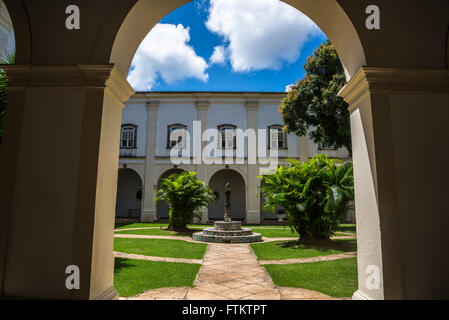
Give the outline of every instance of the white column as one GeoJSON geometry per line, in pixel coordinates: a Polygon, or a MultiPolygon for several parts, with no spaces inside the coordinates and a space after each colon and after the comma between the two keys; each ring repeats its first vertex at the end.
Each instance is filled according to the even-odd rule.
{"type": "MultiPolygon", "coordinates": [[[[257,193],[259,179],[257,178],[259,174],[259,168],[257,164],[248,164],[248,175],[247,179],[248,183],[246,190],[247,190],[247,201],[248,205],[247,210],[247,223],[252,224],[259,224],[261,220],[260,217],[260,202],[259,197],[257,193]]],[[[257,133],[258,126],[257,115],[259,104],[257,101],[249,101],[246,103],[247,115],[248,129],[254,129],[257,133]]]]}
{"type": "Polygon", "coordinates": [[[307,135],[299,137],[299,160],[303,162],[303,161],[307,161],[309,158],[309,138],[310,140],[308,133],[307,135]]]}
{"type": "MultiPolygon", "coordinates": [[[[207,128],[207,115],[210,103],[206,100],[200,100],[196,102],[197,112],[197,120],[201,122],[201,137],[203,133],[207,128]]],[[[206,169],[206,165],[203,163],[197,165],[197,178],[206,183],[207,183],[206,169]]],[[[201,223],[207,223],[208,219],[208,211],[206,208],[201,210],[201,223]]],[[[201,144],[201,153],[206,142],[202,141],[201,144]]]]}
{"type": "Polygon", "coordinates": [[[156,213],[155,194],[154,180],[155,170],[156,144],[157,130],[157,121],[158,117],[159,103],[156,99],[147,103],[147,124],[146,147],[145,179],[143,189],[144,189],[143,208],[141,218],[141,222],[151,222],[157,219],[156,213]]]}

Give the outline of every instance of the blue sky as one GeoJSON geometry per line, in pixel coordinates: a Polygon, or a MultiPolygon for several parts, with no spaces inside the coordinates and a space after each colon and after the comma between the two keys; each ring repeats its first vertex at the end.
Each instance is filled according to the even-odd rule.
{"type": "Polygon", "coordinates": [[[138,49],[130,70],[129,81],[137,91],[285,91],[287,85],[294,83],[304,75],[303,67],[307,57],[327,38],[322,32],[309,18],[290,6],[277,0],[195,0],[174,11],[164,18],[149,34],[138,49]]]}

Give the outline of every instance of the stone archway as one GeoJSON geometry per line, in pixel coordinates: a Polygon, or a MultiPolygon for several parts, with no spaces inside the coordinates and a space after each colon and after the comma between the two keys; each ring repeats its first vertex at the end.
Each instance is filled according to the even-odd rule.
{"type": "Polygon", "coordinates": [[[140,219],[141,214],[142,202],[142,181],[138,173],[131,169],[120,169],[118,174],[117,191],[116,218],[125,218],[140,219]]]}
{"type": "MultiPolygon", "coordinates": [[[[158,201],[156,205],[156,216],[158,220],[168,220],[169,218],[169,207],[166,201],[158,201]]],[[[170,175],[174,174],[178,174],[184,172],[184,170],[180,169],[169,169],[171,170],[166,171],[162,174],[158,180],[157,187],[158,185],[158,189],[160,188],[160,184],[162,180],[168,178],[170,175]]]]}
{"type": "Polygon", "coordinates": [[[245,181],[241,174],[234,170],[230,169],[224,169],[215,173],[211,178],[209,182],[209,187],[214,191],[218,198],[217,202],[209,205],[208,212],[208,216],[209,220],[223,220],[224,215],[225,197],[224,191],[227,183],[230,183],[231,187],[231,215],[233,219],[242,221],[246,220],[246,211],[247,207],[246,202],[246,190],[245,181]]]}
{"type": "MultiPolygon", "coordinates": [[[[133,93],[125,78],[133,55],[143,37],[163,17],[188,0],[100,0],[82,3],[83,25],[79,31],[67,30],[64,26],[65,1],[26,1],[4,0],[14,25],[17,52],[16,65],[6,67],[10,81],[5,137],[0,152],[0,283],[1,296],[70,299],[113,299],[113,233],[120,118],[123,104],[133,93]],[[78,291],[66,291],[64,272],[66,266],[79,265],[85,285],[78,291]],[[52,145],[53,153],[48,153],[48,145],[52,145]]],[[[285,0],[314,20],[336,46],[350,80],[341,94],[350,105],[355,171],[358,245],[359,287],[356,298],[389,299],[449,298],[449,285],[445,282],[449,257],[440,254],[449,250],[447,184],[449,173],[446,169],[449,146],[449,135],[445,121],[448,117],[449,89],[447,42],[449,3],[445,0],[409,5],[407,0],[376,0],[382,15],[381,30],[366,30],[365,2],[349,0],[285,0]],[[416,158],[425,159],[427,152],[437,152],[439,156],[432,156],[432,170],[416,170],[416,158]],[[379,286],[367,287],[369,266],[378,266],[379,286]]]]}

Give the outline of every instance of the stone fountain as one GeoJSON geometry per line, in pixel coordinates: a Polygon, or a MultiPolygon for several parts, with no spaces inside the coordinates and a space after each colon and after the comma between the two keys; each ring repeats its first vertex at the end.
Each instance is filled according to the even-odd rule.
{"type": "Polygon", "coordinates": [[[228,183],[225,191],[226,197],[225,206],[224,221],[215,222],[213,228],[206,228],[201,232],[193,233],[193,239],[197,241],[219,243],[250,243],[262,241],[262,235],[257,233],[253,233],[251,229],[247,228],[241,228],[241,221],[232,221],[231,212],[231,204],[230,200],[231,196],[231,191],[230,184],[228,183]]]}

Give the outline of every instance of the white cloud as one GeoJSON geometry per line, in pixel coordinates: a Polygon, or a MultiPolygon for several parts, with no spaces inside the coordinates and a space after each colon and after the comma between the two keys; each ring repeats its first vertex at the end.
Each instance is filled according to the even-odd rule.
{"type": "Polygon", "coordinates": [[[225,47],[223,46],[216,46],[214,49],[213,53],[210,58],[210,63],[213,64],[223,64],[226,62],[227,58],[227,51],[225,47]]]}
{"type": "Polygon", "coordinates": [[[285,92],[290,92],[295,86],[295,84],[290,84],[285,87],[285,92]]]}
{"type": "Polygon", "coordinates": [[[283,63],[292,63],[296,61],[304,44],[311,36],[321,34],[319,28],[306,16],[294,8],[278,0],[212,0],[206,25],[209,30],[223,37],[223,42],[226,44],[233,70],[237,72],[246,72],[264,69],[280,69],[283,63]]]}
{"type": "Polygon", "coordinates": [[[208,67],[206,62],[202,57],[198,56],[192,47],[187,44],[190,40],[189,28],[182,25],[164,24],[158,23],[151,31],[142,42],[133,60],[128,78],[128,80],[136,91],[150,90],[156,82],[159,76],[168,84],[188,78],[195,78],[204,81],[208,81],[208,74],[205,72],[208,67]]]}

